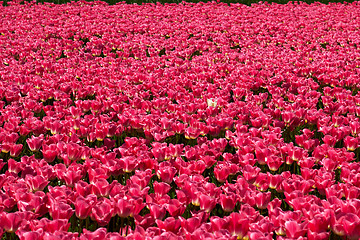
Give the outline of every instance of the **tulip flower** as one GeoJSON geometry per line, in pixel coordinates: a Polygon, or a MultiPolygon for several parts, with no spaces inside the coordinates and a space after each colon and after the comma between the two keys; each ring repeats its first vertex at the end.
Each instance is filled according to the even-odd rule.
{"type": "Polygon", "coordinates": [[[142,227],[146,229],[147,228],[151,226],[155,223],[155,219],[149,214],[148,214],[144,216],[136,215],[134,215],[134,218],[136,225],[142,227]]]}
{"type": "Polygon", "coordinates": [[[185,138],[190,139],[195,139],[200,135],[201,131],[201,130],[196,128],[190,127],[189,127],[185,129],[185,138]]]}
{"type": "Polygon", "coordinates": [[[98,196],[107,197],[109,194],[113,186],[114,181],[112,184],[109,184],[107,180],[103,178],[100,178],[96,180],[91,184],[91,191],[90,189],[91,194],[97,195],[98,196]]]}
{"type": "Polygon", "coordinates": [[[319,232],[313,232],[310,230],[308,230],[307,235],[308,239],[311,240],[324,240],[329,239],[329,237],[330,233],[328,232],[323,232],[317,233],[319,232]]]}
{"type": "Polygon", "coordinates": [[[226,212],[232,212],[236,204],[236,197],[233,193],[233,195],[229,195],[221,194],[220,197],[220,202],[222,209],[226,212]]]}
{"type": "Polygon", "coordinates": [[[22,240],[32,240],[41,239],[42,237],[42,231],[27,231],[23,230],[25,231],[19,231],[19,238],[22,240]]]}
{"type": "Polygon", "coordinates": [[[59,203],[54,202],[50,205],[49,212],[50,216],[54,219],[71,219],[69,218],[73,215],[74,211],[71,207],[71,206],[66,203],[62,202],[57,202],[59,203]]]}
{"type": "Polygon", "coordinates": [[[0,217],[3,229],[7,232],[13,233],[17,231],[21,226],[23,223],[23,222],[27,220],[25,217],[24,212],[20,213],[21,212],[15,212],[13,213],[2,213],[2,215],[0,215],[0,217]]]}
{"type": "Polygon", "coordinates": [[[347,149],[349,151],[353,151],[358,148],[359,145],[358,140],[357,138],[353,138],[353,137],[348,136],[344,138],[344,145],[347,149]]]}
{"type": "Polygon", "coordinates": [[[228,229],[232,235],[235,235],[239,238],[243,238],[247,233],[249,229],[250,220],[244,215],[239,213],[232,212],[234,213],[231,213],[228,219],[228,229]]]}
{"type": "Polygon", "coordinates": [[[172,217],[168,217],[170,218],[166,218],[164,221],[158,220],[156,220],[156,223],[160,229],[165,229],[163,230],[169,231],[175,233],[178,231],[181,225],[181,224],[180,220],[176,219],[172,217]]]}
{"type": "Polygon", "coordinates": [[[57,148],[56,144],[52,144],[48,145],[44,144],[43,143],[42,148],[43,157],[45,161],[50,163],[53,162],[58,154],[57,148]]]}
{"type": "Polygon", "coordinates": [[[173,167],[169,166],[162,166],[160,163],[159,168],[159,170],[157,170],[157,176],[163,181],[167,183],[171,183],[177,171],[177,169],[173,167]]]}
{"type": "Polygon", "coordinates": [[[11,157],[15,157],[19,156],[22,150],[23,146],[22,144],[13,144],[11,145],[10,146],[10,155],[11,157]]]}
{"type": "Polygon", "coordinates": [[[161,206],[157,204],[151,204],[149,207],[150,212],[151,216],[155,219],[159,219],[161,220],[165,217],[166,211],[165,207],[163,206],[161,206]]]}
{"type": "Polygon", "coordinates": [[[104,228],[99,228],[92,232],[86,229],[84,229],[84,233],[81,235],[80,239],[83,240],[87,239],[92,240],[101,239],[105,239],[105,238],[107,234],[107,230],[104,228]]]}
{"type": "Polygon", "coordinates": [[[100,225],[98,226],[105,226],[111,221],[109,220],[113,217],[114,207],[113,209],[112,204],[109,199],[103,198],[93,205],[90,215],[91,219],[95,221],[100,225]]]}
{"type": "Polygon", "coordinates": [[[292,239],[298,238],[302,236],[306,233],[305,227],[306,223],[299,224],[299,223],[293,220],[290,220],[285,222],[285,226],[286,236],[290,237],[288,238],[294,238],[292,239]]]}
{"type": "Polygon", "coordinates": [[[25,167],[25,164],[21,162],[18,162],[13,159],[9,159],[7,163],[8,165],[8,171],[17,174],[22,171],[25,167]]]}
{"type": "Polygon", "coordinates": [[[43,137],[41,134],[39,137],[35,137],[33,136],[25,141],[27,142],[27,143],[30,150],[34,152],[38,151],[41,147],[43,141],[43,137]]]}
{"type": "Polygon", "coordinates": [[[134,206],[126,199],[119,199],[116,204],[116,212],[120,217],[125,218],[133,214],[134,210],[134,206]]]}
{"type": "Polygon", "coordinates": [[[258,192],[260,193],[257,193],[255,197],[256,205],[259,209],[266,209],[269,202],[270,202],[271,196],[271,192],[265,192],[267,193],[262,192],[258,192]]]}
{"type": "Polygon", "coordinates": [[[25,180],[30,190],[31,191],[33,192],[38,191],[42,191],[46,187],[49,182],[42,176],[37,176],[33,177],[28,175],[26,175],[25,180]]]}
{"type": "Polygon", "coordinates": [[[92,208],[96,202],[96,196],[94,195],[89,195],[85,198],[81,196],[79,196],[76,200],[74,206],[75,204],[75,212],[76,216],[80,219],[85,219],[90,215],[92,208]]]}
{"type": "Polygon", "coordinates": [[[181,203],[179,200],[175,199],[170,199],[168,203],[165,206],[166,209],[170,215],[170,216],[175,217],[183,215],[183,214],[186,209],[186,208],[185,204],[181,203]]]}
{"type": "Polygon", "coordinates": [[[211,212],[215,206],[216,204],[216,200],[207,195],[203,194],[201,194],[199,198],[200,208],[201,210],[205,210],[207,212],[211,212]]]}

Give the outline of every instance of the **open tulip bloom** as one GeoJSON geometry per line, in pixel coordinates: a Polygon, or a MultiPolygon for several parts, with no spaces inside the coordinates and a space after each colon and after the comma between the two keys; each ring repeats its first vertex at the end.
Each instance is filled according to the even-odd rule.
{"type": "Polygon", "coordinates": [[[4,239],[213,239],[343,239],[356,240],[360,238],[360,54],[360,6],[359,2],[327,4],[295,2],[284,5],[263,3],[247,6],[240,4],[207,3],[155,4],[131,5],[120,3],[110,6],[103,2],[79,1],[61,5],[15,1],[1,7],[0,47],[0,236],[4,239]]]}

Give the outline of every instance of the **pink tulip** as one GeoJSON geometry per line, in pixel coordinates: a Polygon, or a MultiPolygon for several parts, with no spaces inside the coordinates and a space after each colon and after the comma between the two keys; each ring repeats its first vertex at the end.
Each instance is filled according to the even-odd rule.
{"type": "Polygon", "coordinates": [[[25,180],[30,190],[31,191],[33,192],[38,191],[42,191],[46,187],[49,182],[45,178],[41,176],[37,176],[33,177],[28,175],[26,175],[25,180]]]}
{"type": "Polygon", "coordinates": [[[177,217],[183,215],[183,214],[186,209],[186,208],[185,204],[181,203],[179,200],[175,199],[170,199],[168,203],[165,206],[166,209],[170,215],[170,216],[175,217],[177,217]]]}
{"type": "Polygon", "coordinates": [[[136,215],[134,215],[134,220],[136,225],[142,227],[146,229],[147,228],[151,226],[155,223],[155,219],[149,214],[148,214],[144,216],[136,215]]]}
{"type": "Polygon", "coordinates": [[[330,233],[328,232],[323,232],[317,233],[319,232],[313,232],[309,230],[308,229],[307,235],[308,239],[311,240],[325,240],[329,239],[329,237],[330,233]]]}
{"type": "Polygon", "coordinates": [[[239,238],[243,238],[247,233],[249,229],[250,220],[244,215],[239,213],[232,212],[228,218],[228,224],[227,228],[230,232],[232,235],[236,235],[239,238]]]}
{"type": "Polygon", "coordinates": [[[109,184],[107,180],[102,178],[98,178],[100,179],[94,180],[96,181],[91,184],[91,194],[97,195],[98,196],[107,197],[109,194],[113,186],[114,183],[115,185],[115,182],[114,182],[111,184],[109,184]]]}
{"type": "Polygon", "coordinates": [[[330,218],[324,215],[320,214],[317,214],[313,219],[309,221],[309,226],[308,224],[309,230],[313,233],[318,233],[325,232],[327,231],[330,224],[330,218]]]}
{"type": "Polygon", "coordinates": [[[216,200],[213,198],[207,195],[203,194],[202,193],[199,197],[200,208],[201,210],[205,210],[207,212],[211,212],[215,206],[216,204],[216,200]]]}
{"type": "Polygon", "coordinates": [[[292,239],[298,238],[302,236],[306,233],[306,223],[300,224],[297,222],[293,220],[291,220],[285,222],[285,226],[286,236],[290,237],[288,238],[294,238],[292,239]]]}
{"type": "Polygon", "coordinates": [[[111,218],[113,217],[114,209],[112,206],[112,205],[111,201],[105,198],[103,198],[96,203],[95,203],[91,210],[90,217],[100,225],[98,226],[105,226],[109,223],[111,218]]]}
{"type": "Polygon", "coordinates": [[[15,157],[19,156],[22,150],[23,146],[22,144],[13,144],[11,145],[10,146],[10,155],[11,157],[15,157]]]}
{"type": "Polygon", "coordinates": [[[236,204],[236,196],[234,194],[230,195],[221,194],[220,197],[220,202],[222,209],[226,212],[232,212],[236,204]]]}
{"type": "Polygon", "coordinates": [[[42,146],[42,150],[43,156],[45,161],[50,163],[53,162],[58,154],[57,148],[56,144],[52,144],[48,145],[44,144],[42,146]]]}
{"type": "Polygon", "coordinates": [[[35,137],[33,136],[25,141],[27,142],[27,143],[30,150],[34,152],[38,151],[41,148],[43,140],[43,136],[41,134],[39,137],[35,137]]]}
{"type": "Polygon", "coordinates": [[[25,164],[21,162],[18,162],[13,159],[9,159],[7,163],[8,163],[8,171],[17,174],[22,171],[25,167],[25,164]]]}
{"type": "Polygon", "coordinates": [[[87,195],[86,198],[79,196],[76,200],[74,206],[75,204],[75,213],[77,217],[81,219],[85,219],[90,215],[92,208],[96,202],[97,199],[95,195],[87,195]]]}
{"type": "Polygon", "coordinates": [[[176,219],[172,217],[169,217],[164,220],[165,221],[157,220],[156,219],[156,223],[160,229],[165,229],[163,230],[169,231],[175,233],[178,231],[181,225],[181,224],[180,220],[176,219]]]}
{"type": "Polygon", "coordinates": [[[358,148],[359,145],[358,140],[357,138],[353,138],[353,137],[348,136],[344,138],[344,145],[347,149],[349,151],[353,151],[358,148]]]}
{"type": "Polygon", "coordinates": [[[161,220],[165,217],[166,211],[165,207],[163,206],[161,206],[157,204],[151,204],[149,207],[150,212],[151,216],[155,219],[159,219],[161,220]]]}
{"type": "Polygon", "coordinates": [[[256,205],[259,209],[266,209],[269,202],[270,202],[271,196],[271,192],[265,192],[267,193],[262,192],[258,192],[260,193],[257,193],[255,197],[256,205]]]}
{"type": "Polygon", "coordinates": [[[70,161],[76,161],[80,159],[82,154],[82,148],[77,144],[73,143],[69,143],[66,145],[66,149],[67,157],[70,161]]]}
{"type": "Polygon", "coordinates": [[[54,219],[71,219],[69,218],[73,215],[74,211],[71,207],[71,206],[66,203],[62,202],[54,202],[50,205],[49,212],[50,216],[54,219]]]}
{"type": "Polygon", "coordinates": [[[23,224],[31,219],[33,214],[30,212],[20,212],[6,213],[7,212],[0,214],[0,217],[3,229],[7,232],[13,233],[15,232],[22,227],[22,223],[23,224]]]}
{"type": "Polygon", "coordinates": [[[116,204],[116,209],[117,213],[120,217],[125,218],[133,214],[134,210],[134,207],[131,202],[127,200],[129,199],[119,199],[116,204]]]}
{"type": "Polygon", "coordinates": [[[41,231],[37,232],[31,231],[19,231],[19,236],[20,240],[34,240],[41,239],[43,234],[41,231]]]}
{"type": "Polygon", "coordinates": [[[163,181],[167,183],[171,183],[177,171],[177,169],[173,167],[169,166],[162,166],[160,163],[159,168],[159,170],[157,170],[157,174],[159,178],[163,181]]]}
{"type": "Polygon", "coordinates": [[[82,235],[80,237],[81,240],[98,240],[105,239],[105,238],[107,234],[107,230],[104,228],[99,228],[92,232],[86,229],[84,229],[84,231],[82,235]]]}

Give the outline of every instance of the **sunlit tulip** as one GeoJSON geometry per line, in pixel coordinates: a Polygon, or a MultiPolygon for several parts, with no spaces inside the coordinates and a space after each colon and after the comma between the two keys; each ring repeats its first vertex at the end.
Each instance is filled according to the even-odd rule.
{"type": "Polygon", "coordinates": [[[99,226],[104,226],[108,224],[113,215],[114,209],[110,200],[104,198],[100,200],[98,200],[93,206],[90,215],[91,218],[99,224],[99,226]]]}
{"type": "Polygon", "coordinates": [[[50,205],[49,212],[50,216],[54,219],[71,219],[69,218],[73,215],[74,211],[71,206],[66,203],[62,202],[56,203],[54,201],[54,203],[50,205]]]}
{"type": "Polygon", "coordinates": [[[230,212],[234,209],[236,202],[236,197],[233,193],[233,195],[227,195],[221,194],[220,197],[220,202],[222,209],[226,212],[230,212]]]}
{"type": "Polygon", "coordinates": [[[43,136],[36,137],[32,136],[32,137],[27,139],[26,141],[30,150],[34,152],[38,151],[41,147],[43,139],[43,136]]]}
{"type": "Polygon", "coordinates": [[[232,212],[228,218],[228,229],[232,235],[236,235],[239,238],[243,238],[247,233],[249,229],[249,225],[250,223],[249,219],[245,215],[238,213],[232,212]]]}
{"type": "Polygon", "coordinates": [[[163,229],[167,231],[172,231],[170,232],[176,233],[180,227],[181,225],[181,224],[180,220],[176,219],[172,217],[168,217],[170,218],[166,218],[164,221],[158,220],[156,220],[156,223],[160,229],[163,229]]]}
{"type": "Polygon", "coordinates": [[[32,213],[28,212],[20,212],[6,213],[7,212],[0,214],[0,217],[3,229],[7,232],[13,233],[17,231],[18,229],[22,227],[22,224],[30,220],[32,213]]]}
{"type": "Polygon", "coordinates": [[[31,191],[35,192],[36,191],[42,191],[46,187],[49,182],[44,177],[40,176],[32,176],[26,175],[25,180],[30,190],[31,191]]]}

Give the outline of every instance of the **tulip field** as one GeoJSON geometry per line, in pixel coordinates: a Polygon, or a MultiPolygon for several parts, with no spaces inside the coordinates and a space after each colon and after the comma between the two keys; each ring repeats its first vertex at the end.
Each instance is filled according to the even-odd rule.
{"type": "Polygon", "coordinates": [[[251,5],[215,3],[133,4],[77,1],[65,4],[39,3],[33,2],[10,2],[0,10],[0,239],[49,240],[66,239],[93,240],[151,239],[162,240],[228,240],[303,239],[314,240],[333,239],[360,240],[360,2],[328,4],[293,2],[284,5],[261,3],[251,5]]]}

